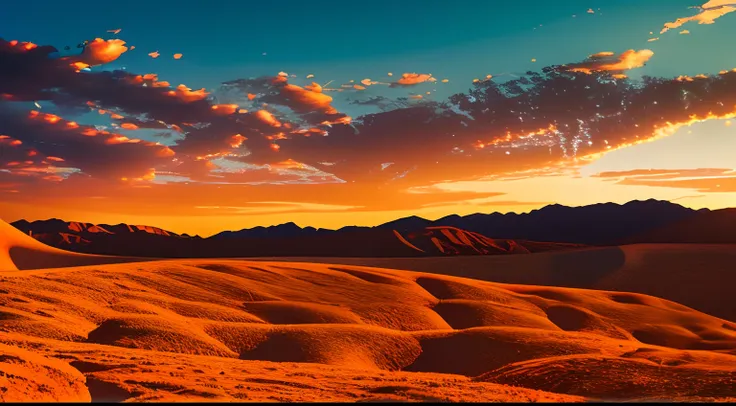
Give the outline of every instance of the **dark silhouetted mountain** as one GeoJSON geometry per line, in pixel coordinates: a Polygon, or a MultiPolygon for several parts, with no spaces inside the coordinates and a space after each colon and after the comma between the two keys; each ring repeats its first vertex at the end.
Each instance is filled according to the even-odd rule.
{"type": "Polygon", "coordinates": [[[311,227],[302,228],[292,222],[282,224],[273,226],[265,227],[260,226],[248,229],[244,229],[237,231],[224,231],[209,238],[219,239],[226,238],[282,238],[289,237],[306,236],[322,234],[334,232],[334,230],[318,229],[311,227]]]}
{"type": "Polygon", "coordinates": [[[575,243],[593,245],[612,245],[655,229],[687,219],[696,215],[697,211],[667,201],[647,200],[645,201],[632,201],[625,204],[606,203],[577,207],[570,207],[554,204],[523,214],[510,213],[474,214],[466,216],[449,216],[436,220],[432,225],[446,225],[460,228],[496,238],[575,243]]]}
{"type": "Polygon", "coordinates": [[[30,222],[23,220],[12,223],[16,228],[49,245],[78,252],[115,255],[165,257],[331,256],[371,256],[382,257],[448,255],[485,255],[569,249],[584,245],[614,245],[640,243],[736,243],[736,210],[694,210],[666,201],[648,200],[630,202],[622,205],[607,203],[578,207],[552,205],[527,213],[452,215],[433,221],[415,216],[399,219],[374,227],[347,226],[337,230],[303,228],[293,223],[223,232],[208,238],[191,237],[148,226],[114,225],[98,225],[54,219],[30,222]]]}
{"type": "Polygon", "coordinates": [[[393,229],[404,232],[412,230],[420,230],[424,228],[436,225],[433,221],[416,216],[412,216],[403,218],[391,221],[380,225],[375,228],[382,229],[393,229]]]}

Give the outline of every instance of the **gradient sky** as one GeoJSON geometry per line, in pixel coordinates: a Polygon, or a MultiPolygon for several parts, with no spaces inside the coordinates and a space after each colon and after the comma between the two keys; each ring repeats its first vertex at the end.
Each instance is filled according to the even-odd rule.
{"type": "Polygon", "coordinates": [[[119,4],[35,1],[32,13],[24,3],[6,4],[0,17],[0,211],[3,220],[59,218],[84,222],[149,224],[174,231],[209,235],[222,230],[288,222],[330,228],[351,224],[370,225],[413,214],[434,218],[453,213],[527,211],[552,203],[573,205],[652,198],[670,200],[694,208],[736,207],[736,125],[736,53],[729,52],[729,38],[736,38],[736,2],[714,0],[700,5],[684,1],[529,1],[523,3],[478,1],[374,1],[367,4],[323,0],[306,2],[221,1],[209,7],[200,2],[132,1],[119,4]],[[175,90],[180,83],[207,94],[175,90]],[[82,50],[77,43],[103,38],[82,50]]]}

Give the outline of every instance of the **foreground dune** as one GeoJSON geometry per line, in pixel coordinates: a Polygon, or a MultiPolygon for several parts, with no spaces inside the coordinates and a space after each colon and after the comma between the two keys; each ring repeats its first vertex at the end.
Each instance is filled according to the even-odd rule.
{"type": "Polygon", "coordinates": [[[564,252],[548,252],[517,256],[470,256],[450,258],[318,258],[264,259],[269,260],[359,265],[408,270],[464,277],[480,280],[507,283],[567,287],[641,293],[668,299],[712,315],[736,322],[736,303],[732,298],[733,287],[736,283],[736,245],[678,244],[641,244],[616,247],[590,248],[564,252]]]}
{"type": "MultiPolygon", "coordinates": [[[[354,266],[226,260],[174,260],[153,262],[91,266],[64,269],[8,272],[0,274],[0,343],[27,354],[24,365],[37,365],[39,379],[56,382],[47,399],[134,400],[347,400],[568,401],[591,399],[727,400],[736,395],[732,383],[736,377],[736,325],[673,302],[639,294],[523,285],[506,285],[440,275],[354,266]],[[79,376],[64,367],[46,368],[43,360],[65,364],[85,375],[87,392],[79,389],[79,376]]],[[[19,364],[3,357],[0,370],[15,371],[19,364]]],[[[6,400],[20,399],[27,384],[6,400]]]]}

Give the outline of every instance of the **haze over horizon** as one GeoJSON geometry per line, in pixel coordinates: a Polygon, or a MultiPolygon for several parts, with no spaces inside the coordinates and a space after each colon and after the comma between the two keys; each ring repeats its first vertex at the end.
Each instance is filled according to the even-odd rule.
{"type": "Polygon", "coordinates": [[[570,1],[562,5],[533,0],[522,15],[514,6],[483,1],[407,2],[399,9],[382,0],[368,7],[325,0],[291,6],[220,2],[204,20],[194,5],[134,1],[116,10],[40,0],[30,16],[23,5],[6,5],[0,22],[0,212],[5,221],[57,218],[97,223],[144,224],[191,235],[286,223],[333,229],[348,225],[370,226],[413,215],[435,220],[451,214],[526,212],[556,203],[571,206],[650,199],[671,201],[686,207],[716,209],[736,206],[736,125],[736,54],[721,51],[736,34],[734,2],[711,0],[692,10],[688,1],[623,1],[611,6],[602,1],[570,1]],[[91,41],[83,51],[77,43],[91,41]]]}

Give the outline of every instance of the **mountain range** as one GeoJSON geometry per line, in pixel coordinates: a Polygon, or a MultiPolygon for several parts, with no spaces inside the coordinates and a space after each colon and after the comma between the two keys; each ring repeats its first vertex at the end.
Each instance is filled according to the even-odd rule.
{"type": "Polygon", "coordinates": [[[402,218],[373,227],[348,226],[337,230],[300,227],[292,222],[279,225],[222,232],[207,238],[174,233],[156,227],[124,224],[113,225],[63,221],[58,219],[32,221],[21,220],[11,223],[14,227],[48,245],[72,251],[97,254],[162,257],[338,256],[391,257],[416,256],[514,254],[595,246],[647,243],[736,243],[736,209],[710,210],[695,210],[667,201],[647,200],[629,202],[625,204],[606,203],[577,207],[551,205],[526,213],[451,215],[433,221],[415,216],[402,218]]]}

